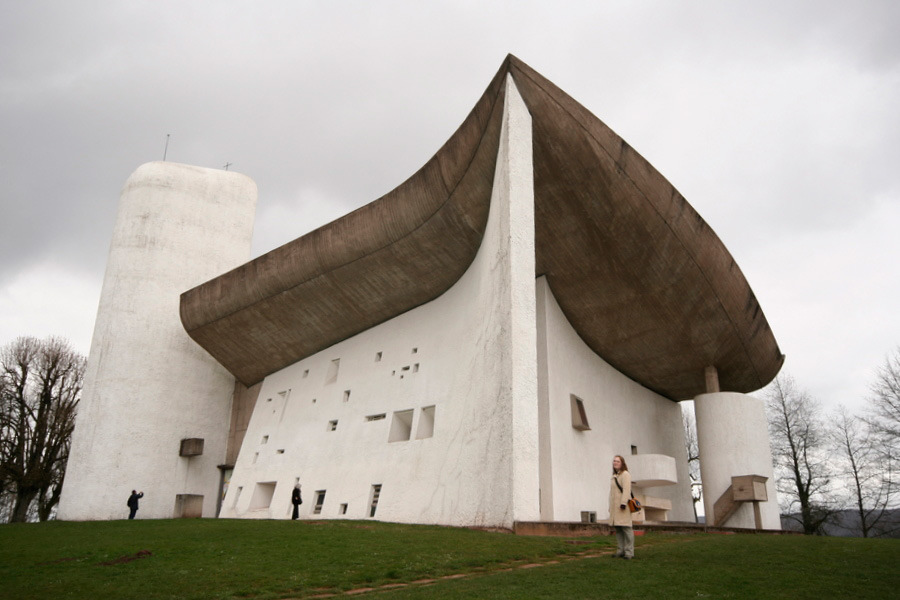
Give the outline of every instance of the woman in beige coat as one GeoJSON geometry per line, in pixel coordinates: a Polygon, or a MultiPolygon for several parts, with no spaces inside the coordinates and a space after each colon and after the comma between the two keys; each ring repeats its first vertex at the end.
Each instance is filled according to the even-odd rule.
{"type": "Polygon", "coordinates": [[[634,555],[634,538],[632,524],[632,516],[627,504],[631,496],[631,477],[624,459],[621,455],[616,455],[612,461],[613,473],[610,484],[609,502],[610,524],[614,527],[617,541],[617,550],[615,556],[627,559],[632,559],[634,555]]]}

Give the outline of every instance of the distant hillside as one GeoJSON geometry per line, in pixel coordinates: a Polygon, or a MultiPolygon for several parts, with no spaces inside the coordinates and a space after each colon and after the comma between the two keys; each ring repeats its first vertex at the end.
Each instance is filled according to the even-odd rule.
{"type": "MultiPolygon", "coordinates": [[[[824,526],[824,535],[842,537],[862,537],[859,515],[853,510],[844,510],[836,513],[830,521],[824,526]]],[[[900,538],[900,509],[894,509],[888,511],[876,527],[874,532],[870,532],[870,537],[900,538]]],[[[790,531],[803,531],[798,520],[800,515],[782,515],[781,519],[782,529],[790,531]]]]}

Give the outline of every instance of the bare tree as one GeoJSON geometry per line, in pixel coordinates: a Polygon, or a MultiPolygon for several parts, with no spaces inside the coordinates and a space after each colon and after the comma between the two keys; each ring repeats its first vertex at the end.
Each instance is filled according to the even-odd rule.
{"type": "Polygon", "coordinates": [[[893,473],[896,468],[896,458],[889,452],[885,453],[876,436],[861,419],[849,415],[844,407],[839,407],[836,413],[831,433],[832,441],[837,452],[837,463],[840,469],[839,473],[844,479],[850,491],[850,503],[858,517],[860,530],[863,537],[868,537],[890,533],[896,526],[891,520],[891,513],[889,509],[896,493],[893,473]]]}
{"type": "Polygon", "coordinates": [[[869,409],[869,416],[867,420],[874,431],[882,437],[883,441],[893,446],[895,451],[900,438],[900,347],[896,347],[886,358],[884,364],[876,371],[876,380],[870,387],[870,395],[868,399],[869,409]]]}
{"type": "Polygon", "coordinates": [[[831,475],[827,455],[825,426],[818,417],[819,411],[818,403],[805,391],[798,389],[792,377],[783,374],[778,376],[766,390],[766,397],[770,434],[780,497],[788,502],[783,508],[787,516],[799,522],[805,534],[824,534],[824,524],[831,519],[835,511],[833,500],[830,495],[831,475]]]}
{"type": "Polygon", "coordinates": [[[0,453],[0,478],[3,482],[3,490],[11,499],[10,522],[24,521],[35,512],[42,521],[47,519],[58,501],[70,445],[76,409],[80,396],[86,360],[61,339],[52,337],[41,340],[30,337],[22,337],[0,349],[0,453]]]}
{"type": "Polygon", "coordinates": [[[697,434],[695,416],[693,409],[681,403],[685,445],[688,461],[688,473],[691,484],[691,493],[695,522],[698,521],[697,507],[702,498],[702,487],[700,473],[698,435],[697,434]]]}

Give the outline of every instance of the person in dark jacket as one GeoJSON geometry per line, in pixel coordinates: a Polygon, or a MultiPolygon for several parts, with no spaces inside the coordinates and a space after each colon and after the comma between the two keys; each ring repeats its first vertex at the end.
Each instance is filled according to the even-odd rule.
{"type": "Polygon", "coordinates": [[[302,504],[301,491],[301,487],[299,483],[297,483],[292,491],[292,503],[293,505],[292,520],[297,520],[299,516],[299,505],[302,504]]]}
{"type": "Polygon", "coordinates": [[[143,492],[138,493],[133,489],[132,492],[127,502],[130,512],[128,519],[134,519],[135,516],[138,509],[138,500],[144,496],[143,492]]]}

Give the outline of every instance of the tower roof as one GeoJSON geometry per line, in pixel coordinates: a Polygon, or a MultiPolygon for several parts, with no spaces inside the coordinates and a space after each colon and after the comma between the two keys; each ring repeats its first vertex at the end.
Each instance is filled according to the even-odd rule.
{"type": "Polygon", "coordinates": [[[459,129],[423,167],[390,193],[339,219],[181,295],[181,319],[189,335],[246,385],[441,295],[459,279],[475,257],[486,227],[498,147],[506,76],[511,75],[533,118],[536,276],[544,275],[564,314],[587,345],[615,368],[646,387],[674,400],[689,399],[705,391],[704,367],[717,367],[721,389],[747,393],[764,386],[777,374],[784,360],[756,298],[736,263],[714,232],[665,178],[599,119],[541,75],[510,54],[459,129]]]}

